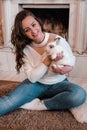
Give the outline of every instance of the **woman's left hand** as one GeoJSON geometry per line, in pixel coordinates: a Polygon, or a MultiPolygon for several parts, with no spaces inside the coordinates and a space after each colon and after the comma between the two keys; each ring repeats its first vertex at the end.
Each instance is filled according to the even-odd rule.
{"type": "Polygon", "coordinates": [[[53,61],[57,62],[57,61],[61,60],[64,56],[63,57],[63,52],[59,53],[58,53],[56,57],[53,61]]]}
{"type": "Polygon", "coordinates": [[[74,66],[65,65],[62,67],[58,67],[56,68],[52,67],[52,70],[54,73],[65,74],[71,71],[72,71],[73,67],[74,66]]]}

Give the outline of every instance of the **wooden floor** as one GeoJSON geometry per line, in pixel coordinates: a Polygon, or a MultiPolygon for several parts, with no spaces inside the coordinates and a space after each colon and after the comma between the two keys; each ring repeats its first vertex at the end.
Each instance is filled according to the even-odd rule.
{"type": "MultiPolygon", "coordinates": [[[[8,70],[7,72],[0,71],[0,80],[12,81],[16,81],[20,82],[24,80],[25,78],[26,80],[26,75],[24,73],[18,74],[16,73],[18,72],[13,72],[15,73],[11,72],[9,74],[8,70]]],[[[79,84],[79,85],[84,87],[87,88],[87,79],[83,78],[73,77],[68,77],[69,80],[75,83],[79,84]]]]}

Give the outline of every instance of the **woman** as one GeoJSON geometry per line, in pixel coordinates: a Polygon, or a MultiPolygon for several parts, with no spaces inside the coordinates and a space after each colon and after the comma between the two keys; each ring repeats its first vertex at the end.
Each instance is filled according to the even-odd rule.
{"type": "MultiPolygon", "coordinates": [[[[77,106],[81,105],[85,101],[86,97],[86,92],[79,86],[68,81],[65,74],[69,72],[73,69],[73,66],[65,65],[61,68],[51,68],[52,61],[45,51],[47,45],[51,42],[55,40],[55,38],[56,38],[60,37],[63,42],[63,46],[67,49],[70,54],[72,61],[73,59],[73,63],[75,62],[75,58],[69,46],[65,40],[61,37],[55,34],[49,33],[44,32],[43,28],[40,21],[30,12],[26,11],[21,11],[16,15],[13,31],[12,29],[11,41],[15,48],[16,56],[16,64],[17,62],[16,68],[19,73],[22,65],[27,76],[27,78],[12,91],[5,96],[1,97],[0,100],[0,115],[3,115],[18,108],[32,109],[43,110],[61,110],[70,109],[77,106]]],[[[62,53],[57,56],[56,60],[59,60],[63,58],[63,54],[62,53]]]]}

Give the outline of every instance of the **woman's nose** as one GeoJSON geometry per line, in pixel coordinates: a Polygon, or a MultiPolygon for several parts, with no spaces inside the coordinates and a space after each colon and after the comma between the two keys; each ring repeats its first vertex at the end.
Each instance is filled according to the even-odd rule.
{"type": "Polygon", "coordinates": [[[35,31],[36,33],[35,28],[31,28],[31,33],[35,33],[35,31]]]}

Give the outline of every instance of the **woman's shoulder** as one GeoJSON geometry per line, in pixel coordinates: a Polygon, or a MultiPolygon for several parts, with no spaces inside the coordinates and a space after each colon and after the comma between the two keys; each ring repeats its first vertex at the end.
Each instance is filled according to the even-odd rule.
{"type": "Polygon", "coordinates": [[[48,42],[51,42],[55,40],[57,36],[57,35],[53,33],[49,33],[49,38],[48,42]]]}
{"type": "Polygon", "coordinates": [[[30,45],[26,45],[26,46],[23,50],[24,53],[29,52],[30,48],[30,45]]]}
{"type": "Polygon", "coordinates": [[[64,40],[66,39],[61,36],[57,34],[53,33],[49,33],[49,39],[50,41],[54,41],[55,39],[60,38],[60,39],[66,41],[64,40]]]}

